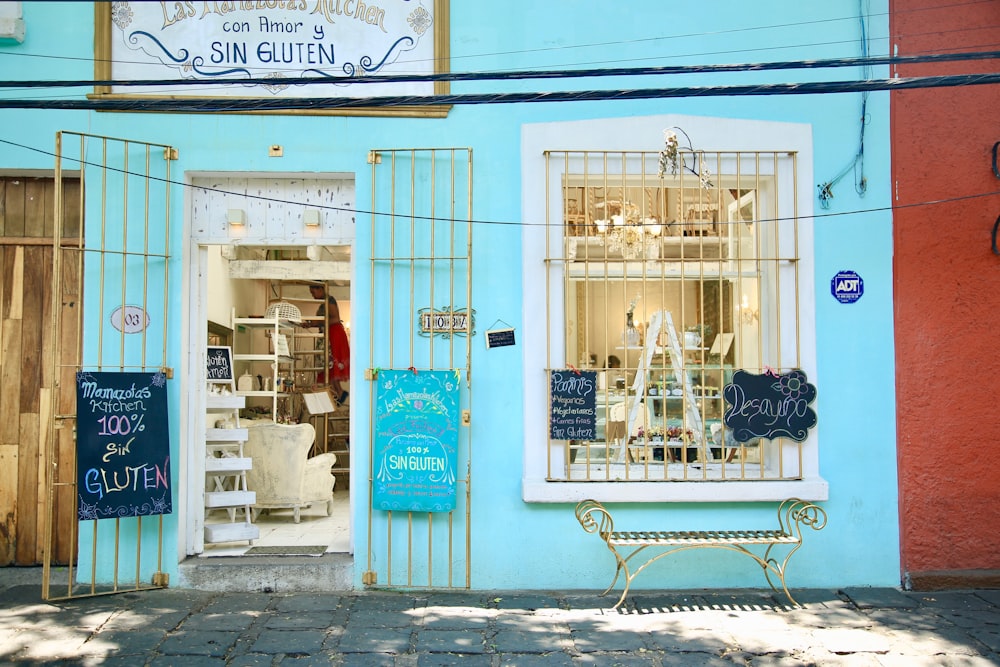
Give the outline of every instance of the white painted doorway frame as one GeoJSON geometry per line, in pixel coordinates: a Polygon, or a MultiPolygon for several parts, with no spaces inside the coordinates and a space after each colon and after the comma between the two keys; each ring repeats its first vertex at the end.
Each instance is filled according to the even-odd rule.
{"type": "MultiPolygon", "coordinates": [[[[204,492],[205,464],[202,446],[206,425],[207,386],[202,382],[207,342],[208,298],[208,246],[227,245],[233,239],[218,235],[219,226],[195,218],[197,213],[193,204],[195,184],[207,178],[220,179],[319,180],[338,181],[351,180],[356,185],[356,174],[341,172],[191,172],[185,173],[185,184],[183,270],[184,282],[181,292],[186,303],[181,305],[181,356],[188,361],[180,368],[180,379],[187,391],[182,391],[182,403],[179,407],[181,423],[178,506],[179,531],[177,549],[179,561],[204,552],[204,492]]],[[[318,234],[307,239],[267,238],[255,240],[245,236],[238,241],[259,246],[318,245],[350,245],[352,258],[351,277],[351,303],[355,302],[355,238],[343,236],[342,225],[322,226],[318,234]],[[336,234],[323,233],[334,227],[336,234]]],[[[323,212],[331,216],[349,217],[353,220],[357,200],[353,197],[339,210],[323,212]]],[[[355,553],[355,533],[353,529],[356,485],[350,484],[351,553],[355,553]]],[[[351,475],[355,474],[355,457],[350,457],[351,475]]],[[[353,385],[356,378],[352,377],[350,393],[357,395],[353,385]]],[[[353,424],[352,418],[351,438],[356,441],[353,424]]]]}

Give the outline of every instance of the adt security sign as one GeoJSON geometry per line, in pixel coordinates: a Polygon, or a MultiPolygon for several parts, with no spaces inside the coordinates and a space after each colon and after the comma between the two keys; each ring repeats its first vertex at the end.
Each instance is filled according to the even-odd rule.
{"type": "Polygon", "coordinates": [[[853,303],[860,299],[864,292],[864,284],[862,279],[856,272],[844,270],[837,273],[831,281],[831,293],[840,303],[853,303]]]}

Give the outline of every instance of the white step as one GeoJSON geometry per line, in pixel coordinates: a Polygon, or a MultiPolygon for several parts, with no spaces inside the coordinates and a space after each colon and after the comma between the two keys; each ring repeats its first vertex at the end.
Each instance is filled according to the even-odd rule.
{"type": "Polygon", "coordinates": [[[255,525],[241,522],[235,523],[209,524],[205,526],[205,543],[213,543],[259,539],[259,528],[255,525]]]}
{"type": "Polygon", "coordinates": [[[248,430],[245,428],[232,428],[228,429],[222,428],[206,428],[206,442],[245,442],[248,437],[248,430]]]}
{"type": "Polygon", "coordinates": [[[254,504],[256,501],[256,493],[253,491],[222,491],[218,492],[205,492],[205,508],[218,508],[237,507],[254,504]]]}
{"type": "Polygon", "coordinates": [[[252,469],[252,458],[248,457],[206,457],[206,473],[219,473],[223,472],[236,473],[252,469]]]}

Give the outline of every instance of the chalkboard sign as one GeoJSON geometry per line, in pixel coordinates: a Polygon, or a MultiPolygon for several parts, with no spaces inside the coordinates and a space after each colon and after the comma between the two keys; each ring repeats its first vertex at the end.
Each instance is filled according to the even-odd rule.
{"type": "Polygon", "coordinates": [[[755,438],[768,438],[787,437],[797,441],[803,441],[817,421],[816,413],[809,406],[817,396],[816,386],[808,383],[804,371],[794,370],[780,375],[773,373],[753,374],[740,370],[734,374],[732,383],[724,386],[723,395],[729,405],[724,415],[724,422],[731,430],[736,442],[746,442],[755,438]]]}
{"type": "Polygon", "coordinates": [[[459,375],[455,370],[439,371],[379,370],[376,387],[373,461],[375,470],[372,492],[372,505],[374,509],[428,512],[449,512],[456,508],[459,419],[459,375]]]}
{"type": "Polygon", "coordinates": [[[209,346],[207,349],[207,364],[206,375],[208,383],[227,383],[232,382],[234,377],[232,363],[232,357],[231,348],[226,346],[209,346]]]}
{"type": "Polygon", "coordinates": [[[596,440],[596,399],[597,375],[596,371],[552,370],[551,375],[550,438],[554,440],[596,440]]]}
{"type": "Polygon", "coordinates": [[[78,372],[77,377],[77,445],[78,519],[85,520],[167,514],[172,512],[167,412],[166,375],[160,373],[78,372]]]}
{"type": "Polygon", "coordinates": [[[507,346],[512,346],[516,344],[515,339],[515,330],[511,328],[492,330],[486,332],[486,345],[488,349],[507,346]]]}

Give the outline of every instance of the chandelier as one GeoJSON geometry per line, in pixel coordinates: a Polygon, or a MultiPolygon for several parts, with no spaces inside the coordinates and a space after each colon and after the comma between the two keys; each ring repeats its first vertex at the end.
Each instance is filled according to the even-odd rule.
{"type": "Polygon", "coordinates": [[[620,253],[626,259],[635,259],[641,257],[654,258],[658,256],[658,240],[662,232],[662,225],[657,217],[642,217],[638,206],[627,200],[608,200],[594,204],[601,217],[594,220],[600,242],[612,253],[620,253]]]}

